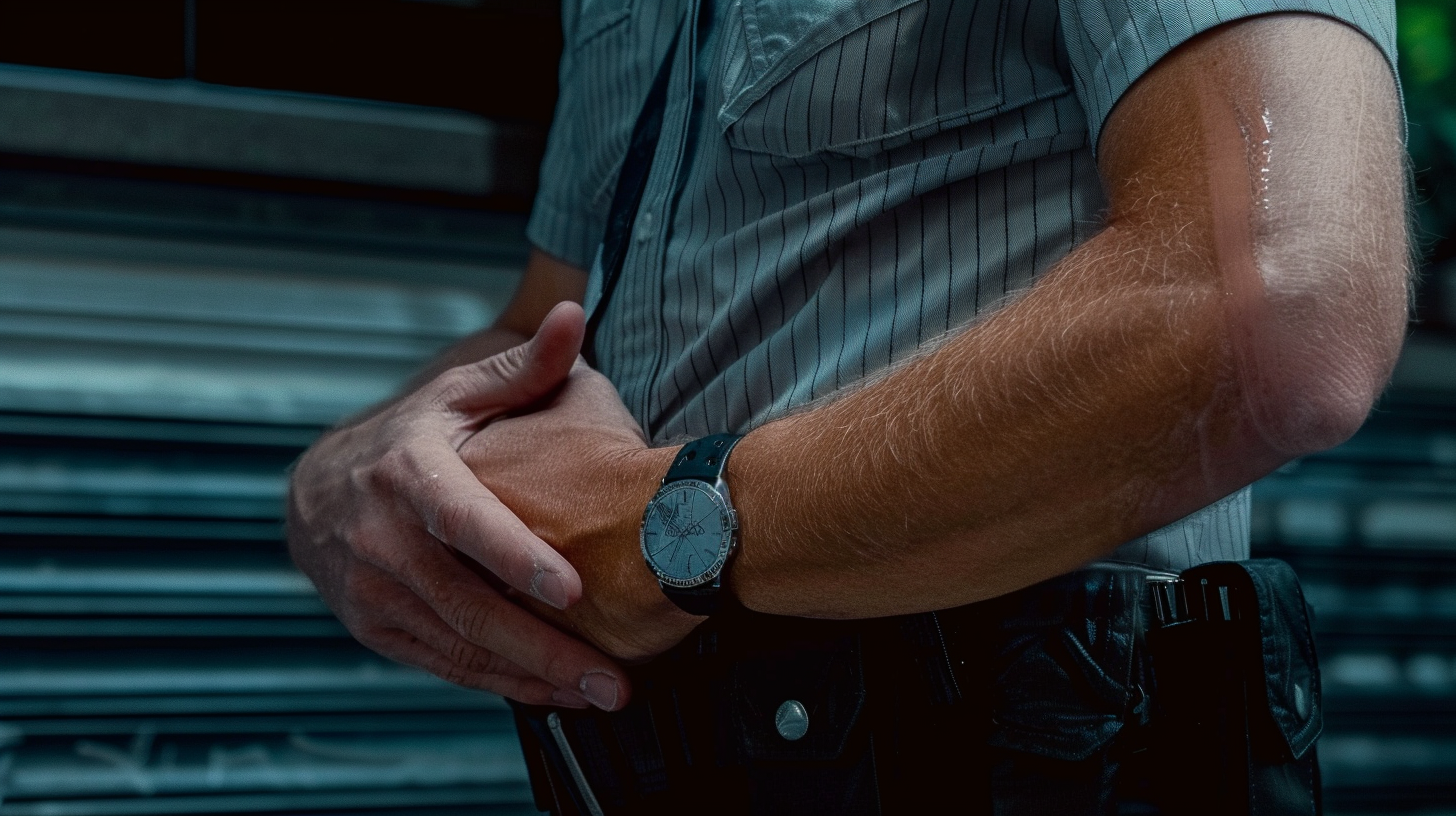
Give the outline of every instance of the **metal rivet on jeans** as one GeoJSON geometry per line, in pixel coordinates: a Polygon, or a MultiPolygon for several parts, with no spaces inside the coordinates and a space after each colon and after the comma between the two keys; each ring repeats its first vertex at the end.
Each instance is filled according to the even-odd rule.
{"type": "Polygon", "coordinates": [[[809,724],[807,710],[799,701],[791,699],[781,704],[775,715],[775,725],[778,732],[785,740],[794,741],[803,737],[807,732],[809,724]]]}

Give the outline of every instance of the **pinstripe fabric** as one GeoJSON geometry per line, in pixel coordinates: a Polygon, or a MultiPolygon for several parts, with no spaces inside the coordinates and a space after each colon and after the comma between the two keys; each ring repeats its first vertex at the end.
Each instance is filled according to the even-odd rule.
{"type": "MultiPolygon", "coordinates": [[[[1394,62],[1393,7],[1388,0],[704,0],[567,0],[561,96],[529,235],[536,246],[585,267],[596,254],[616,175],[636,114],[679,20],[688,17],[685,46],[677,52],[662,133],[620,282],[605,308],[596,344],[603,368],[652,439],[659,443],[729,430],[740,432],[882,371],[934,339],[973,323],[1020,290],[1098,229],[1103,202],[1092,150],[1103,121],[1123,91],[1172,47],[1221,22],[1286,8],[1335,16],[1365,31],[1394,62]]],[[[1161,531],[1126,544],[1114,557],[1171,568],[1248,554],[1247,489],[1161,531]]],[[[594,268],[587,307],[599,297],[600,271],[594,268]]]]}

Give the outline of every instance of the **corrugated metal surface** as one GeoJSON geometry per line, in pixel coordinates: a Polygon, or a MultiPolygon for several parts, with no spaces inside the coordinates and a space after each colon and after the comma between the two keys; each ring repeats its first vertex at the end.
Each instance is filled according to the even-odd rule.
{"type": "Polygon", "coordinates": [[[65,231],[0,225],[0,815],[273,813],[530,813],[529,792],[508,710],[497,697],[458,688],[376,657],[352,642],[285,557],[280,522],[285,467],[325,424],[383,395],[437,347],[491,319],[512,285],[519,238],[505,246],[486,229],[472,252],[380,252],[378,233],[363,242],[294,240],[287,246],[198,238],[209,230],[65,231]]]}

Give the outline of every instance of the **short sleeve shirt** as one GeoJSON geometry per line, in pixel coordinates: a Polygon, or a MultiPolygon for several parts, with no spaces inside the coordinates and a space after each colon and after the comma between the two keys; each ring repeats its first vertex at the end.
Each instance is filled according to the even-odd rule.
{"type": "MultiPolygon", "coordinates": [[[[602,309],[596,345],[600,365],[651,439],[660,443],[725,431],[744,431],[865,380],[996,310],[1099,229],[1105,202],[1093,157],[1100,129],[1122,94],[1163,55],[1202,31],[1232,20],[1283,10],[1334,16],[1368,35],[1394,65],[1394,12],[1391,0],[565,0],[560,96],[528,235],[544,252],[592,268],[633,124],[678,28],[663,126],[619,281],[603,303],[600,269],[593,268],[586,307],[602,309]]],[[[1249,499],[1247,489],[1120,549],[1114,557],[1169,568],[1247,555],[1249,499]]]]}

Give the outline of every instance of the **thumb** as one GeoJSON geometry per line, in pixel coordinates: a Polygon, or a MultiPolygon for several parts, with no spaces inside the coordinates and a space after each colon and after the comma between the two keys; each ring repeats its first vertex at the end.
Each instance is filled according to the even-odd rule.
{"type": "Polygon", "coordinates": [[[531,340],[480,361],[458,367],[448,374],[451,380],[441,397],[446,407],[477,420],[488,420],[501,414],[527,407],[553,392],[566,380],[580,352],[585,330],[584,313],[578,304],[567,301],[558,304],[547,314],[531,340]]]}

